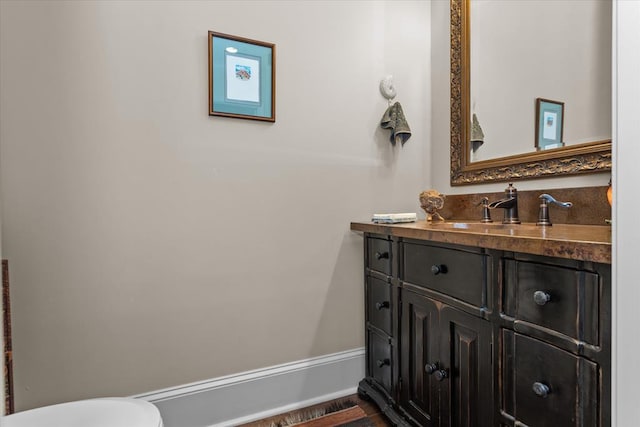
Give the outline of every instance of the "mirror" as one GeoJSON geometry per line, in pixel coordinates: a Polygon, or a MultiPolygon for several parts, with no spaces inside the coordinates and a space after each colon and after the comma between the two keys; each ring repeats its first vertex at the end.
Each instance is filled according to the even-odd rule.
{"type": "MultiPolygon", "coordinates": [[[[492,2],[486,1],[478,2],[484,10],[472,10],[472,0],[451,0],[451,185],[460,185],[607,171],[611,169],[610,110],[611,105],[610,82],[611,57],[610,52],[611,38],[610,13],[608,25],[600,25],[600,28],[590,27],[592,39],[608,53],[608,58],[596,60],[605,63],[604,69],[610,74],[601,78],[606,82],[604,91],[591,90],[573,91],[589,95],[606,108],[594,114],[606,115],[594,130],[590,129],[586,135],[585,126],[575,126],[580,116],[593,117],[593,111],[575,113],[577,106],[585,105],[585,101],[578,99],[556,99],[552,97],[560,90],[552,90],[559,67],[545,66],[543,72],[532,72],[534,76],[541,76],[541,80],[534,85],[531,78],[516,85],[525,88],[530,92],[518,92],[518,100],[506,99],[501,95],[494,98],[482,93],[484,83],[471,77],[472,70],[477,70],[481,78],[489,72],[478,67],[498,62],[490,49],[496,48],[497,42],[477,41],[478,46],[483,49],[482,54],[472,52],[471,17],[490,12],[488,5],[493,2],[496,7],[503,7],[508,2],[500,1],[492,2]],[[554,99],[564,104],[566,113],[563,146],[542,150],[535,150],[536,113],[536,97],[554,99]],[[498,128],[508,127],[492,124],[501,119],[502,123],[523,122],[524,126],[507,135],[508,139],[499,144],[495,138],[498,128]],[[485,135],[484,144],[471,143],[472,116],[475,112],[485,135]],[[523,110],[515,113],[513,107],[517,102],[525,106],[523,110]],[[501,117],[494,119],[488,115],[496,109],[501,117]],[[549,93],[534,94],[541,88],[549,88],[549,93]],[[608,32],[603,42],[597,30],[608,32]],[[473,156],[474,148],[485,155],[473,156]],[[551,80],[543,81],[542,75],[549,75],[551,80]],[[573,111],[569,127],[570,107],[573,111]],[[499,145],[505,149],[492,150],[499,145]],[[472,83],[476,92],[472,95],[472,83]]],[[[507,56],[503,51],[502,57],[525,53],[522,57],[510,62],[525,62],[535,60],[535,54],[524,48],[533,43],[502,36],[510,43],[511,48],[507,56]]],[[[494,82],[506,82],[508,78],[519,77],[523,72],[516,71],[511,74],[500,76],[497,72],[511,71],[513,66],[497,63],[497,68],[489,73],[495,74],[494,82]]],[[[546,8],[547,2],[510,2],[528,7],[536,5],[546,8]]],[[[573,50],[567,46],[564,37],[560,43],[565,55],[573,50]]],[[[511,26],[519,29],[523,27],[522,22],[510,22],[511,26]]],[[[611,9],[610,2],[586,1],[584,3],[603,3],[611,9]]],[[[543,35],[546,44],[548,31],[541,31],[537,36],[543,35]]],[[[498,19],[512,19],[501,13],[498,19]]],[[[570,0],[570,6],[574,8],[577,2],[570,0]]],[[[570,91],[564,91],[560,96],[565,97],[570,91]]],[[[480,24],[487,25],[486,17],[480,24]]],[[[512,87],[507,93],[515,93],[512,87]]],[[[564,30],[566,36],[571,32],[564,30]]],[[[533,12],[527,11],[528,17],[533,12]]],[[[580,80],[574,77],[573,82],[580,80]]],[[[518,82],[517,78],[510,81],[518,82]]]]}

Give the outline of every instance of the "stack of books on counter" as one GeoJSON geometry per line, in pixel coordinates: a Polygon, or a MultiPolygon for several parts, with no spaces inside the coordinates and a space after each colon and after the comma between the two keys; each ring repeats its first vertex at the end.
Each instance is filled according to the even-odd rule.
{"type": "Polygon", "coordinates": [[[377,223],[398,223],[415,222],[417,219],[417,213],[387,213],[385,214],[374,214],[372,218],[372,222],[377,223]]]}

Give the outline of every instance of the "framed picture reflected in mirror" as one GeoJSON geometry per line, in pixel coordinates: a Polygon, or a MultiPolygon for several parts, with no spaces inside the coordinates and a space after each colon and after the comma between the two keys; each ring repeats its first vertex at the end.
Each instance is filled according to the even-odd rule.
{"type": "Polygon", "coordinates": [[[563,136],[564,112],[564,103],[541,98],[536,98],[536,121],[535,144],[537,150],[546,150],[556,148],[564,147],[563,136]]]}

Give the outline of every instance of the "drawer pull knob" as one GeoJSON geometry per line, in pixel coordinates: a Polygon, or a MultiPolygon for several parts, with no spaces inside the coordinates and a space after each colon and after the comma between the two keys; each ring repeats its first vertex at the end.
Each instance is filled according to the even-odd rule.
{"type": "Polygon", "coordinates": [[[390,360],[387,358],[381,360],[377,360],[377,366],[381,368],[386,365],[390,365],[390,360]]]}
{"type": "Polygon", "coordinates": [[[448,378],[448,371],[444,369],[440,369],[435,372],[435,377],[437,381],[442,381],[446,378],[448,378]]]}
{"type": "Polygon", "coordinates": [[[441,265],[435,264],[431,266],[431,271],[433,275],[444,274],[448,273],[447,272],[447,268],[446,265],[440,264],[441,265]]]}
{"type": "Polygon", "coordinates": [[[389,302],[388,301],[385,301],[381,302],[377,302],[375,305],[378,310],[380,310],[384,308],[389,308],[390,306],[389,302]]]}
{"type": "Polygon", "coordinates": [[[381,252],[377,252],[376,251],[375,256],[377,260],[385,259],[389,259],[389,252],[385,252],[379,253],[381,252]]]}
{"type": "Polygon", "coordinates": [[[545,398],[550,394],[550,387],[545,384],[539,382],[535,382],[532,387],[533,391],[536,395],[540,397],[545,398]]]}
{"type": "Polygon", "coordinates": [[[425,372],[430,375],[434,373],[438,370],[438,364],[436,363],[432,363],[430,364],[426,364],[425,367],[425,372]]]}
{"type": "Polygon", "coordinates": [[[534,300],[537,305],[543,306],[548,302],[551,300],[551,295],[543,291],[538,290],[534,292],[533,297],[534,300]]]}

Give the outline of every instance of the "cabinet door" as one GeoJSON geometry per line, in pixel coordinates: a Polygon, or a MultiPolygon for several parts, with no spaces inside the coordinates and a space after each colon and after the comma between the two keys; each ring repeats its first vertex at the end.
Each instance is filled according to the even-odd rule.
{"type": "MultiPolygon", "coordinates": [[[[491,326],[489,322],[445,305],[440,313],[439,326],[441,337],[441,360],[445,361],[443,368],[447,375],[441,382],[441,426],[464,427],[493,427],[493,383],[494,373],[492,369],[492,335],[491,326]]],[[[437,379],[443,377],[441,372],[437,379]]]]}
{"type": "Polygon", "coordinates": [[[439,337],[438,328],[438,303],[430,299],[411,292],[406,292],[402,295],[401,352],[401,375],[402,379],[401,398],[401,407],[423,427],[439,426],[439,382],[435,379],[434,370],[440,367],[438,344],[439,337]]]}

